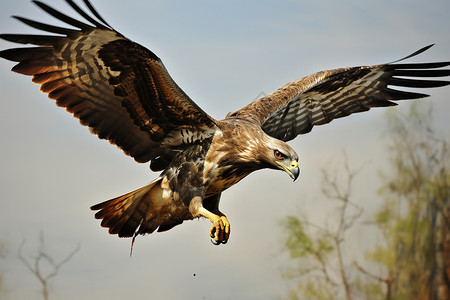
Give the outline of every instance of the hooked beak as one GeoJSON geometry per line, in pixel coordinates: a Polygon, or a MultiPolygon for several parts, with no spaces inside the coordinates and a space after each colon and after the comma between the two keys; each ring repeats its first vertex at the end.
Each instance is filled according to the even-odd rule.
{"type": "Polygon", "coordinates": [[[300,170],[298,164],[298,162],[294,160],[287,166],[278,161],[275,162],[293,179],[294,182],[299,176],[300,172],[300,170]]]}

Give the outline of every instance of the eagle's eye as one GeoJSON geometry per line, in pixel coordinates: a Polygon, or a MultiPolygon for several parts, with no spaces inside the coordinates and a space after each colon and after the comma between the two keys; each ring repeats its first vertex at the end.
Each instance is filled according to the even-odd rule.
{"type": "Polygon", "coordinates": [[[281,152],[278,150],[274,150],[274,156],[278,159],[286,158],[286,155],[281,152]]]}

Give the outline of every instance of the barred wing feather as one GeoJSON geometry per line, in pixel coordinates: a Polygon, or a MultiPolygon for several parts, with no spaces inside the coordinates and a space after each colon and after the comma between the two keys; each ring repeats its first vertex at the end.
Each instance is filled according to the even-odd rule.
{"type": "MultiPolygon", "coordinates": [[[[268,134],[284,141],[292,140],[298,135],[310,132],[314,126],[328,123],[335,119],[350,115],[354,113],[366,111],[373,107],[379,107],[396,105],[395,100],[426,98],[427,94],[395,89],[389,87],[425,88],[438,87],[450,84],[450,82],[432,79],[429,77],[440,77],[450,75],[450,69],[439,69],[449,65],[450,62],[397,64],[400,60],[393,63],[373,66],[364,66],[324,71],[290,82],[276,91],[250,104],[229,116],[233,116],[250,119],[260,124],[264,131],[268,134]]],[[[406,59],[421,53],[431,47],[430,45],[404,58],[406,59]]]]}
{"type": "Polygon", "coordinates": [[[1,51],[0,56],[19,63],[12,69],[19,73],[33,76],[33,82],[41,85],[41,90],[57,101],[57,105],[64,107],[85,125],[89,126],[92,132],[116,145],[138,162],[159,161],[151,166],[153,170],[161,170],[169,164],[176,150],[161,145],[165,137],[180,126],[188,127],[193,131],[205,132],[215,127],[215,120],[208,115],[191,100],[172,79],[159,58],[151,51],[129,40],[109,26],[87,0],[84,1],[92,16],[85,12],[71,0],[66,0],[69,5],[89,23],[79,21],[62,13],[39,1],[32,1],[39,7],[54,17],[78,29],[71,29],[46,24],[20,17],[15,18],[32,27],[55,34],[51,35],[1,34],[0,38],[16,43],[37,45],[34,47],[17,48],[1,51]]]}

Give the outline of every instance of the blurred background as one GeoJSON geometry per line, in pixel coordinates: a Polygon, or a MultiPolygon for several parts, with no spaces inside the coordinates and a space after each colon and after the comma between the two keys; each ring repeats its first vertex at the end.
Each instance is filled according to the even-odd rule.
{"type": "MultiPolygon", "coordinates": [[[[324,169],[337,177],[337,185],[346,190],[348,170],[359,170],[351,182],[351,200],[360,210],[347,213],[351,216],[360,214],[343,234],[339,248],[350,281],[356,282],[356,274],[368,279],[355,265],[356,260],[360,265],[379,244],[388,245],[382,231],[372,225],[377,214],[389,202],[379,191],[387,181],[380,178],[397,174],[391,155],[395,136],[384,134],[389,128],[385,109],[378,109],[334,121],[294,140],[289,144],[299,153],[301,174],[294,184],[285,173],[268,170],[258,171],[224,193],[221,200],[221,210],[227,215],[233,229],[228,245],[212,246],[208,235],[211,223],[207,220],[189,221],[167,232],[138,237],[134,246],[133,257],[129,257],[131,240],[109,235],[94,218],[89,206],[141,187],[158,175],[149,171],[148,164],[140,165],[106,141],[100,141],[75,119],[48,99],[28,77],[10,72],[13,62],[0,60],[1,109],[0,114],[1,148],[0,251],[1,299],[42,299],[42,285],[32,271],[39,254],[45,253],[50,259],[42,259],[41,272],[46,275],[53,273],[52,260],[56,265],[68,259],[48,282],[49,299],[120,299],[137,297],[155,299],[275,299],[279,298],[320,299],[323,295],[305,295],[302,271],[298,274],[289,270],[306,267],[292,252],[288,242],[297,227],[306,239],[318,238],[317,227],[336,233],[343,202],[330,202],[333,193],[324,194],[324,169]]],[[[321,70],[341,67],[385,63],[401,58],[431,43],[436,45],[410,62],[450,61],[449,17],[450,2],[446,0],[360,1],[300,1],[296,0],[260,1],[153,0],[147,1],[91,0],[93,4],[106,21],[122,34],[152,50],[161,58],[174,79],[196,103],[215,118],[222,118],[263,94],[268,94],[288,82],[321,70]]],[[[17,15],[56,25],[62,25],[27,0],[17,0],[0,3],[0,28],[2,33],[40,33],[9,17],[17,15]]],[[[433,97],[415,102],[431,102],[433,111],[429,124],[440,139],[449,139],[450,87],[426,91],[433,97]]],[[[333,291],[336,299],[361,296],[364,292],[345,292],[337,258],[331,258],[329,270],[331,286],[321,290],[333,291]]],[[[362,269],[373,275],[388,278],[388,268],[373,261],[362,269]]],[[[44,1],[71,16],[78,17],[64,1],[44,1]]],[[[403,102],[392,114],[409,115],[411,102],[403,102]]],[[[386,300],[386,284],[380,281],[378,297],[386,300]]],[[[0,50],[16,46],[11,43],[0,41],[0,50]]],[[[420,104],[416,110],[429,112],[430,104],[420,104]]],[[[325,248],[339,249],[325,240],[325,248]]],[[[349,282],[349,290],[357,284],[349,282]]]]}

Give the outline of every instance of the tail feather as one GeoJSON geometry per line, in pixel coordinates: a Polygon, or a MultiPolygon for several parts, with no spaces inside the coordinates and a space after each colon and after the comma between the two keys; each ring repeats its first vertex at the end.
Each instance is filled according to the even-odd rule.
{"type": "MultiPolygon", "coordinates": [[[[133,237],[139,226],[145,218],[145,215],[148,210],[150,205],[148,197],[145,197],[154,186],[159,183],[160,177],[158,179],[139,189],[118,197],[95,205],[91,207],[91,210],[99,210],[95,215],[95,219],[103,219],[100,226],[109,228],[109,234],[117,234],[121,237],[133,237]]],[[[150,232],[149,233],[154,232],[154,229],[150,232]]]]}
{"type": "Polygon", "coordinates": [[[109,229],[109,234],[118,234],[119,237],[135,237],[139,234],[151,233],[158,229],[159,232],[168,230],[186,220],[193,218],[189,211],[188,207],[181,201],[176,202],[172,197],[167,195],[171,192],[161,188],[161,184],[162,178],[160,177],[149,184],[139,189],[113,199],[98,204],[91,207],[92,210],[98,210],[95,215],[95,219],[102,219],[101,226],[109,229]]]}
{"type": "MultiPolygon", "coordinates": [[[[140,229],[140,226],[146,217],[146,213],[150,210],[150,202],[145,198],[147,191],[144,193],[139,193],[134,194],[130,197],[131,202],[124,211],[123,215],[131,217],[126,218],[120,216],[115,225],[109,229],[109,234],[119,234],[119,237],[127,237],[134,236],[137,230],[140,229]]],[[[151,233],[156,229],[148,228],[149,233],[151,233]]]]}

